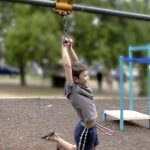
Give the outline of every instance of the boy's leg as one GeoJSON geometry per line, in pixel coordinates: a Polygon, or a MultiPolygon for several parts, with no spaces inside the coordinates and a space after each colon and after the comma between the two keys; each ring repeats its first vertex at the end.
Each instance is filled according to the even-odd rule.
{"type": "Polygon", "coordinates": [[[51,136],[50,136],[49,140],[54,142],[57,143],[58,146],[60,150],[76,150],[76,146],[66,141],[59,137],[59,136],[56,132],[51,136]]]}
{"type": "Polygon", "coordinates": [[[98,137],[97,133],[96,126],[91,128],[87,128],[85,127],[80,123],[79,122],[76,126],[75,131],[75,138],[76,144],[80,150],[81,149],[84,148],[86,150],[91,150],[93,149],[93,145],[96,146],[99,144],[98,137]]]}
{"type": "Polygon", "coordinates": [[[58,145],[56,150],[77,150],[75,145],[75,147],[68,148],[66,149],[60,146],[59,147],[58,145]]]}
{"type": "Polygon", "coordinates": [[[93,150],[98,150],[99,140],[98,133],[97,132],[97,128],[95,128],[95,133],[96,133],[95,137],[94,146],[93,150]]]}
{"type": "Polygon", "coordinates": [[[92,149],[94,150],[98,150],[98,147],[97,149],[98,146],[96,146],[92,149]]]}

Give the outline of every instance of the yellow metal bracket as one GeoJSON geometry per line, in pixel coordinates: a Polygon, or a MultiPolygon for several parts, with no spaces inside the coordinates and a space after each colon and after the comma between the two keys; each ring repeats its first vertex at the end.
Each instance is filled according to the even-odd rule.
{"type": "Polygon", "coordinates": [[[56,13],[60,14],[61,15],[69,15],[71,13],[73,6],[73,0],[56,0],[56,2],[55,9],[54,9],[56,13]]]}

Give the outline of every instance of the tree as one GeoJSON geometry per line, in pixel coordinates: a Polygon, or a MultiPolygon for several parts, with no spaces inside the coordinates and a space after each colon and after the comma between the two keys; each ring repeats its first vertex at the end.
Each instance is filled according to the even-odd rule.
{"type": "Polygon", "coordinates": [[[8,4],[4,3],[6,2],[1,2],[0,5],[0,59],[4,57],[5,48],[4,43],[4,38],[7,32],[7,28],[8,24],[10,24],[12,20],[10,19],[12,18],[11,11],[11,4],[6,3],[8,4]]]}
{"type": "MultiPolygon", "coordinates": [[[[75,20],[75,28],[73,34],[75,37],[75,39],[82,39],[77,41],[76,42],[76,46],[79,50],[81,55],[86,58],[86,60],[90,62],[93,60],[99,59],[104,63],[108,70],[110,69],[118,66],[119,58],[119,56],[128,56],[128,46],[131,45],[142,45],[148,43],[149,43],[149,36],[150,28],[148,22],[128,19],[122,17],[118,17],[103,15],[96,15],[76,13],[74,18],[75,20]],[[92,23],[95,17],[99,21],[95,27],[92,23]],[[78,18],[80,18],[81,22],[78,18]]],[[[150,7],[146,4],[150,1],[145,0],[144,2],[140,0],[134,1],[124,1],[126,0],[119,1],[115,0],[105,1],[85,1],[83,0],[82,3],[92,5],[119,10],[120,10],[138,13],[148,14],[150,7]]],[[[141,75],[143,79],[147,79],[145,74],[146,70],[144,69],[145,67],[141,70],[141,75]]],[[[146,84],[146,80],[140,82],[141,87],[146,87],[145,86],[146,84]]],[[[140,57],[144,56],[144,54],[139,54],[138,57],[140,57]]],[[[141,93],[146,93],[144,92],[144,88],[141,89],[141,93]]]]}
{"type": "MultiPolygon", "coordinates": [[[[70,34],[74,37],[75,41],[75,46],[78,51],[80,56],[84,57],[89,64],[96,60],[101,60],[105,65],[108,70],[112,68],[117,67],[119,61],[118,60],[119,56],[122,55],[126,56],[128,52],[127,50],[129,45],[137,45],[149,42],[149,34],[150,28],[147,22],[134,20],[111,16],[99,14],[92,14],[80,12],[76,12],[71,14],[68,18],[69,22],[69,27],[70,34]]],[[[59,43],[62,30],[62,26],[61,17],[50,13],[48,9],[39,7],[35,7],[27,5],[26,6],[20,5],[14,5],[14,18],[15,26],[10,26],[8,34],[6,38],[7,52],[7,60],[11,63],[22,66],[20,69],[25,67],[26,63],[32,59],[38,61],[40,64],[44,58],[47,58],[51,64],[56,64],[60,58],[59,47],[59,43]],[[53,50],[49,51],[50,46],[53,50]]],[[[85,4],[93,6],[97,6],[101,7],[140,13],[145,13],[145,14],[149,12],[149,7],[145,7],[146,0],[144,2],[140,0],[135,1],[117,0],[99,0],[101,1],[93,0],[84,0],[82,1],[76,1],[76,3],[85,4]]]]}
{"type": "Polygon", "coordinates": [[[8,34],[7,35],[5,41],[7,50],[5,55],[8,63],[15,65],[20,68],[21,78],[21,85],[26,85],[25,75],[26,73],[26,66],[28,61],[34,60],[40,62],[45,58],[47,58],[51,63],[55,63],[58,59],[59,55],[58,43],[60,35],[60,33],[58,29],[59,25],[55,19],[55,18],[54,14],[49,13],[49,11],[42,8],[38,9],[32,6],[26,5],[15,4],[13,9],[14,23],[13,25],[9,26],[8,34]]]}

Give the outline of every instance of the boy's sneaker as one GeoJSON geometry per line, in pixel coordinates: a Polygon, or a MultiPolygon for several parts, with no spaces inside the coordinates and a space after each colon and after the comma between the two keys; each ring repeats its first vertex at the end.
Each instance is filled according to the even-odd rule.
{"type": "Polygon", "coordinates": [[[41,137],[41,138],[45,140],[49,140],[51,136],[56,132],[52,130],[50,130],[49,133],[41,137]]]}

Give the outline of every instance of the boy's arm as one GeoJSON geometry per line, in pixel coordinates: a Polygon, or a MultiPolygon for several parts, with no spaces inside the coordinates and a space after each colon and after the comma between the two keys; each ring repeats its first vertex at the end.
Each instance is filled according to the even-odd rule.
{"type": "Polygon", "coordinates": [[[66,81],[69,83],[73,83],[72,73],[72,69],[71,62],[68,52],[67,48],[68,50],[68,43],[62,42],[62,57],[63,65],[65,73],[66,81]]]}
{"type": "Polygon", "coordinates": [[[75,63],[79,62],[79,60],[75,51],[72,46],[73,42],[73,40],[71,39],[68,40],[70,41],[69,48],[69,53],[71,61],[71,63],[75,63]]]}

